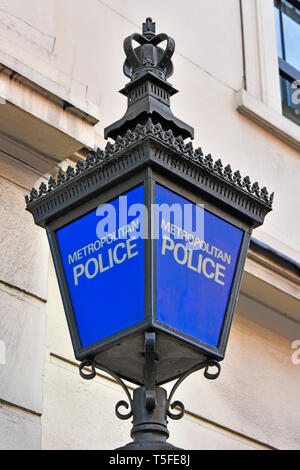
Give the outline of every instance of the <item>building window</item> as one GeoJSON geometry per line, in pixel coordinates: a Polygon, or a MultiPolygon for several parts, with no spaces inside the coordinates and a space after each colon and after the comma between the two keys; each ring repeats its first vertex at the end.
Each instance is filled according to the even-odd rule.
{"type": "Polygon", "coordinates": [[[282,102],[282,114],[300,126],[300,0],[275,0],[275,13],[277,40],[277,44],[282,102]]]}

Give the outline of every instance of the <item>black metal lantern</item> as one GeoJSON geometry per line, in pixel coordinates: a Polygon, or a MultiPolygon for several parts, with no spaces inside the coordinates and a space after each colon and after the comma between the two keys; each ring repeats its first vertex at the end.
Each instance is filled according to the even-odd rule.
{"type": "Polygon", "coordinates": [[[174,72],[171,60],[175,47],[173,39],[164,34],[155,35],[155,25],[149,17],[143,25],[143,34],[134,34],[124,41],[126,57],[124,72],[132,81],[120,92],[128,97],[128,109],[123,118],[105,129],[105,137],[113,139],[115,143],[108,142],[105,151],[99,149],[89,154],[85,163],[79,162],[75,168],[69,167],[64,174],[61,169],[56,179],[51,177],[47,186],[42,183],[38,191],[34,189],[26,198],[27,210],[31,212],[37,225],[46,228],[76,358],[81,361],[80,372],[84,378],[94,378],[97,368],[107,371],[123,386],[132,407],[124,416],[118,411],[121,405],[128,407],[126,402],[119,402],[116,411],[120,418],[134,417],[133,435],[135,443],[126,448],[173,448],[165,442],[168,435],[166,424],[167,415],[175,420],[183,415],[184,406],[179,402],[171,403],[174,392],[185,377],[194,371],[205,368],[205,376],[210,379],[218,377],[220,370],[219,361],[223,360],[239,290],[252,229],[262,224],[265,216],[271,209],[273,198],[264,188],[226,167],[185,140],[193,137],[193,129],[175,117],[170,110],[170,98],[176,91],[166,79],[174,72]],[[177,382],[169,398],[159,386],[177,378],[177,382]],[[122,379],[126,379],[138,385],[133,401],[122,379]],[[180,406],[181,412],[175,416],[168,407],[180,406]],[[208,370],[211,365],[217,367],[217,374],[212,374],[208,370]],[[167,43],[164,50],[157,46],[165,39],[167,43]],[[92,367],[92,373],[84,373],[84,366],[92,367]],[[151,437],[147,444],[143,441],[146,435],[151,437]],[[140,45],[133,49],[133,40],[140,45]]]}

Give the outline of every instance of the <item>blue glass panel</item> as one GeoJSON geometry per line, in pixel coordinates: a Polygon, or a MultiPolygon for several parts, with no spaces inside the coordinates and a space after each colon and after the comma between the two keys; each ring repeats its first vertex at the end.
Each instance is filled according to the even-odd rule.
{"type": "Polygon", "coordinates": [[[285,60],[292,66],[296,69],[300,71],[300,10],[294,7],[288,2],[283,2],[283,10],[282,14],[283,20],[284,40],[285,44],[285,60]]]}
{"type": "Polygon", "coordinates": [[[86,215],[57,231],[57,238],[63,266],[74,311],[82,346],[85,347],[137,323],[144,320],[144,240],[139,236],[143,231],[143,212],[131,211],[132,215],[127,217],[127,208],[131,207],[138,208],[134,204],[143,204],[144,198],[144,187],[140,186],[127,193],[120,203],[119,198],[86,215]]]}
{"type": "Polygon", "coordinates": [[[278,52],[278,56],[283,59],[282,40],[281,30],[280,23],[280,12],[278,8],[276,6],[275,9],[275,18],[276,30],[277,48],[278,52]]]}
{"type": "Polygon", "coordinates": [[[282,76],[280,76],[281,89],[282,99],[282,103],[283,115],[294,122],[298,125],[300,125],[300,91],[296,84],[282,76]]]}
{"type": "Polygon", "coordinates": [[[156,223],[159,230],[159,237],[156,241],[156,317],[158,321],[212,346],[217,347],[223,322],[243,236],[243,231],[237,228],[202,208],[202,216],[196,224],[190,219],[195,216],[195,211],[185,212],[185,207],[191,207],[195,210],[195,205],[171,191],[156,184],[156,205],[166,204],[170,206],[177,204],[182,208],[182,212],[185,216],[184,226],[179,229],[179,223],[172,214],[169,222],[164,220],[164,214],[157,209],[156,223]]]}

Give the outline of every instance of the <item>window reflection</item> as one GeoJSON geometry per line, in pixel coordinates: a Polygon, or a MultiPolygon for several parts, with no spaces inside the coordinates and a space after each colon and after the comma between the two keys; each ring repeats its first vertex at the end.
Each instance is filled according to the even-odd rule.
{"type": "Polygon", "coordinates": [[[300,71],[300,11],[292,5],[285,1],[282,1],[282,16],[284,40],[285,52],[285,60],[291,65],[300,71]]]}
{"type": "Polygon", "coordinates": [[[283,59],[283,52],[282,41],[280,17],[280,12],[277,6],[275,9],[276,33],[277,45],[278,55],[278,56],[283,59]]]}
{"type": "Polygon", "coordinates": [[[279,62],[280,81],[281,89],[283,115],[300,126],[300,1],[296,0],[274,0],[275,6],[275,19],[277,39],[277,46],[279,62]]]}
{"type": "Polygon", "coordinates": [[[300,82],[290,80],[280,75],[281,93],[282,97],[283,115],[291,120],[297,124],[300,124],[300,82]]]}

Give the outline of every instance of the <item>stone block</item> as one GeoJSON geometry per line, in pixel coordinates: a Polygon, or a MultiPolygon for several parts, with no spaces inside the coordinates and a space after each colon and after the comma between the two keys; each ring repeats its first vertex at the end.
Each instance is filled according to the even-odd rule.
{"type": "Polygon", "coordinates": [[[40,417],[24,412],[16,408],[8,407],[0,403],[0,450],[40,450],[41,444],[41,426],[40,417]]]}
{"type": "Polygon", "coordinates": [[[48,264],[49,256],[49,252],[46,234],[44,230],[36,226],[31,215],[25,211],[24,192],[20,189],[4,180],[0,178],[0,218],[1,222],[0,233],[0,281],[10,284],[35,295],[43,299],[47,299],[48,264]]]}
{"type": "Polygon", "coordinates": [[[43,377],[45,351],[46,307],[44,303],[27,295],[0,284],[0,302],[1,306],[0,315],[0,339],[5,346],[5,363],[0,365],[0,399],[38,413],[42,413],[43,377]]]}

